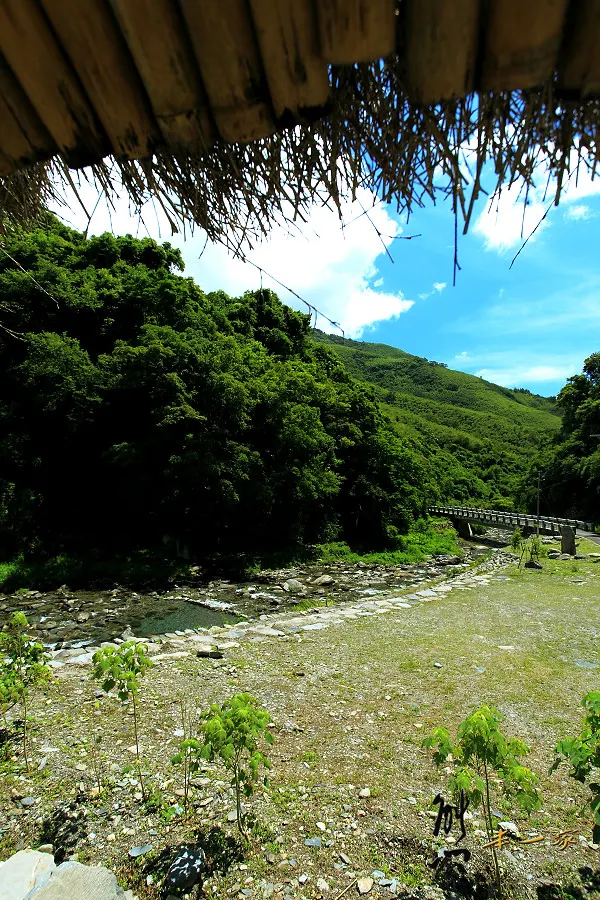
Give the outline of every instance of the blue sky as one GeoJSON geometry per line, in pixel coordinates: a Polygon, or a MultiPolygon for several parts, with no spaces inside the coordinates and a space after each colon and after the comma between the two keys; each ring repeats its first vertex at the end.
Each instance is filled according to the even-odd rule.
{"type": "MultiPolygon", "coordinates": [[[[459,261],[462,268],[453,287],[454,223],[449,203],[428,204],[415,212],[407,222],[363,190],[359,204],[345,204],[342,210],[343,229],[337,212],[322,207],[314,208],[300,233],[275,225],[268,241],[248,252],[248,258],[279,279],[335,321],[341,322],[348,337],[389,344],[503,385],[524,387],[545,395],[555,394],[570,376],[580,371],[585,357],[600,349],[600,178],[592,182],[586,174],[570,186],[559,207],[553,208],[511,268],[510,263],[522,243],[523,209],[515,189],[504,193],[491,211],[487,202],[478,203],[468,235],[459,237],[459,261]],[[397,238],[419,232],[422,236],[409,242],[397,238]],[[380,232],[394,261],[390,261],[376,230],[380,232]],[[370,208],[369,216],[355,217],[365,208],[370,208]]],[[[173,236],[151,207],[143,211],[143,223],[131,216],[124,200],[111,213],[100,203],[88,231],[93,234],[108,230],[170,241],[181,248],[188,273],[207,291],[221,288],[234,296],[260,285],[258,269],[230,257],[221,245],[205,245],[203,233],[173,236]]],[[[528,235],[540,220],[549,205],[541,190],[534,191],[525,213],[524,236],[528,235]]],[[[61,212],[64,220],[82,229],[87,222],[73,204],[71,213],[61,212]]],[[[303,309],[303,305],[263,275],[263,285],[273,287],[284,301],[303,309]]],[[[95,192],[86,186],[82,194],[88,207],[94,207],[95,192]]],[[[317,326],[332,330],[322,318],[317,326]]]]}

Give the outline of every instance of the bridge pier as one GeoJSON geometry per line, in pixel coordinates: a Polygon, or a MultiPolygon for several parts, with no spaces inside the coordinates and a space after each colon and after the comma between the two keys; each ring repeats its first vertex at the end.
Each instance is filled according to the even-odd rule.
{"type": "Polygon", "coordinates": [[[461,538],[468,540],[473,538],[473,534],[470,522],[468,520],[456,518],[452,520],[453,525],[461,538]]]}

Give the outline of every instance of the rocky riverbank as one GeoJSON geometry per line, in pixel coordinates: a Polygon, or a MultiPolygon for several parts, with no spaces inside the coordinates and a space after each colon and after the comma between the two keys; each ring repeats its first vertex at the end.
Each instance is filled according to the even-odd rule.
{"type": "Polygon", "coordinates": [[[27,616],[33,634],[49,650],[75,649],[112,640],[126,632],[150,638],[160,634],[206,629],[242,618],[254,619],[277,610],[288,610],[310,602],[336,605],[412,588],[441,577],[451,577],[467,570],[480,555],[488,552],[488,548],[476,545],[466,550],[464,556],[441,556],[416,565],[391,568],[343,563],[262,571],[248,582],[215,581],[175,585],[169,591],[143,593],[119,586],[103,591],[72,591],[66,584],[50,592],[23,590],[0,598],[0,614],[20,610],[27,616]]]}

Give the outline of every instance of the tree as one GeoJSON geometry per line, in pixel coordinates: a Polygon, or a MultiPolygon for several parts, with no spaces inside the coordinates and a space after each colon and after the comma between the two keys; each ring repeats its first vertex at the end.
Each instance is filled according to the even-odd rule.
{"type": "Polygon", "coordinates": [[[110,646],[98,650],[93,656],[93,675],[101,684],[104,691],[109,692],[115,688],[119,700],[123,702],[132,701],[135,740],[136,758],[139,782],[143,798],[146,801],[146,792],[142,769],[139,746],[138,711],[137,698],[140,688],[140,679],[153,664],[147,655],[146,646],[142,643],[128,641],[116,647],[110,646]]]}
{"type": "Polygon", "coordinates": [[[233,299],[220,291],[206,296],[192,280],[182,276],[179,251],[147,239],[102,235],[88,239],[48,217],[46,228],[7,237],[7,249],[18,265],[7,258],[0,259],[0,302],[11,309],[8,325],[23,338],[0,344],[0,413],[4,425],[0,438],[0,546],[6,554],[42,558],[62,553],[103,557],[163,547],[163,537],[170,534],[189,546],[194,554],[209,556],[283,549],[342,537],[376,545],[385,539],[389,525],[402,531],[423,503],[425,477],[415,451],[388,429],[371,390],[354,381],[331,351],[310,342],[310,318],[283,305],[272,291],[252,291],[233,299]]]}
{"type": "Polygon", "coordinates": [[[273,744],[273,737],[267,729],[272,720],[267,711],[258,707],[255,699],[246,693],[240,693],[228,700],[220,707],[214,703],[203,717],[203,733],[204,743],[198,752],[201,757],[210,761],[219,759],[232,774],[232,785],[235,791],[237,824],[241,833],[245,836],[242,807],[242,794],[247,798],[252,796],[261,768],[270,769],[271,765],[268,758],[259,747],[261,737],[269,745],[273,744]]]}
{"type": "Polygon", "coordinates": [[[0,633],[0,700],[6,729],[8,733],[8,724],[6,716],[7,711],[17,704],[21,705],[23,717],[22,748],[26,769],[29,770],[28,745],[28,727],[29,699],[34,690],[50,678],[50,670],[46,664],[46,658],[42,645],[29,639],[26,632],[29,622],[22,612],[13,612],[10,616],[5,630],[0,633]]]}
{"type": "Polygon", "coordinates": [[[559,741],[556,746],[556,758],[552,768],[554,771],[564,759],[569,762],[571,766],[570,776],[583,784],[587,783],[591,793],[589,804],[594,817],[593,828],[593,841],[600,844],[600,785],[596,779],[600,776],[600,691],[595,691],[587,694],[581,702],[586,711],[580,733],[577,737],[559,741]]]}
{"type": "Polygon", "coordinates": [[[563,423],[556,445],[545,467],[543,483],[543,504],[557,514],[594,518],[597,514],[600,491],[600,353],[596,352],[585,360],[582,374],[568,378],[566,386],[558,393],[557,402],[563,414],[563,423]]]}
{"type": "MultiPolygon", "coordinates": [[[[471,713],[458,728],[456,743],[452,743],[449,733],[445,728],[436,728],[424,745],[434,749],[433,759],[437,766],[445,765],[451,760],[453,769],[450,779],[450,788],[457,796],[461,791],[477,805],[481,802],[489,843],[494,839],[491,793],[492,778],[498,783],[506,794],[514,796],[519,806],[528,813],[541,807],[541,800],[537,787],[538,779],[531,770],[522,765],[520,758],[529,752],[527,745],[517,738],[506,738],[500,727],[503,716],[493,707],[483,706],[471,713]]],[[[500,872],[495,846],[491,844],[499,896],[502,892],[500,872]]]]}

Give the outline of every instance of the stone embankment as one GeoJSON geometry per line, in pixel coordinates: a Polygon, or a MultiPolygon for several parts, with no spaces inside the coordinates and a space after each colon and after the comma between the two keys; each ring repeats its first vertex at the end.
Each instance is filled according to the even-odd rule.
{"type": "Polygon", "coordinates": [[[266,571],[257,574],[252,582],[238,583],[222,580],[177,586],[168,591],[143,593],[122,587],[101,591],[74,591],[64,585],[52,592],[20,591],[8,596],[0,596],[0,615],[19,609],[27,616],[33,634],[49,650],[66,649],[114,640],[128,627],[136,634],[142,636],[184,629],[188,627],[219,625],[227,618],[253,618],[278,610],[287,610],[311,600],[336,604],[362,601],[365,597],[416,588],[445,574],[465,572],[476,558],[488,549],[477,545],[468,550],[464,560],[457,556],[441,556],[416,565],[389,567],[341,563],[323,566],[312,566],[266,571]],[[168,621],[177,621],[178,625],[166,628],[168,621]]]}
{"type": "MultiPolygon", "coordinates": [[[[142,638],[137,637],[128,626],[113,642],[102,642],[96,645],[76,646],[50,651],[50,665],[57,670],[68,664],[87,666],[98,648],[118,644],[126,640],[144,640],[155,663],[194,654],[218,659],[225,652],[246,641],[255,643],[343,625],[347,622],[392,611],[407,610],[432,601],[453,590],[467,591],[488,583],[494,571],[514,558],[498,549],[481,563],[473,567],[465,567],[451,576],[436,574],[416,587],[412,586],[392,590],[382,582],[380,587],[359,588],[360,599],[325,603],[326,598],[319,592],[316,596],[307,592],[314,585],[289,577],[284,581],[283,590],[296,593],[296,602],[303,597],[314,598],[316,606],[299,611],[271,612],[241,622],[208,628],[188,629],[142,638]]],[[[316,576],[320,588],[332,586],[333,576],[316,576]]]]}

